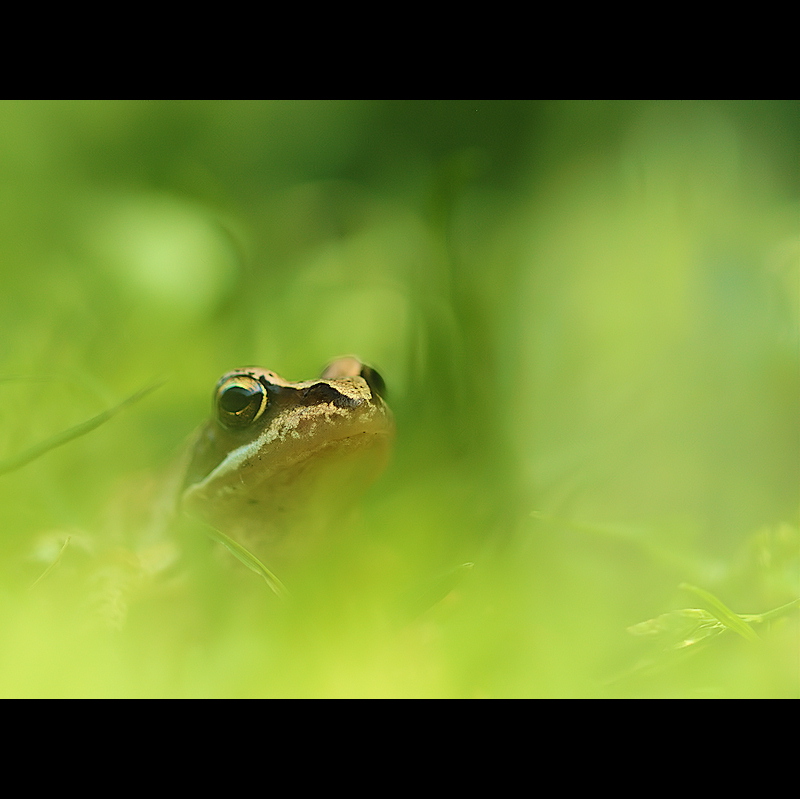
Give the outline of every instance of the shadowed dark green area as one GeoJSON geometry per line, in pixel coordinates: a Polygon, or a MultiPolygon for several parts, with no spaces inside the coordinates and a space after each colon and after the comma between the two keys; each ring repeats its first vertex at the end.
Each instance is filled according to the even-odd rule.
{"type": "Polygon", "coordinates": [[[798,696],[800,561],[800,350],[800,104],[793,102],[186,102],[5,102],[0,105],[0,461],[6,463],[61,435],[65,444],[0,477],[0,696],[798,696]],[[152,522],[169,465],[208,412],[215,380],[231,368],[254,363],[295,381],[315,377],[331,358],[352,352],[380,369],[399,428],[394,460],[353,518],[342,519],[339,539],[287,585],[290,598],[281,602],[244,566],[230,568],[202,530],[175,524],[164,539],[152,522]],[[70,432],[166,376],[164,386],[75,439],[70,432]]]}

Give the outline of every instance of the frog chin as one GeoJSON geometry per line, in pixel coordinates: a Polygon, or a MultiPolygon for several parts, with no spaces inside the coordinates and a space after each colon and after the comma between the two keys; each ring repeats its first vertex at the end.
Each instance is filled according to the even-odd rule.
{"type": "Polygon", "coordinates": [[[236,538],[236,529],[257,529],[263,535],[271,530],[269,538],[278,532],[307,524],[312,517],[318,525],[324,517],[331,517],[353,502],[380,473],[387,462],[392,436],[386,430],[366,429],[362,426],[339,430],[337,436],[312,445],[308,442],[270,454],[270,464],[268,470],[258,453],[236,461],[230,469],[223,469],[224,462],[204,480],[189,488],[184,494],[183,507],[191,515],[200,517],[236,538]]]}

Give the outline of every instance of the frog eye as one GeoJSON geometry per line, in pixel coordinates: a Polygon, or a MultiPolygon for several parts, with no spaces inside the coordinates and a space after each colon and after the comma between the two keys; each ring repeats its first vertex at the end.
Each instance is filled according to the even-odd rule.
{"type": "Polygon", "coordinates": [[[376,370],[371,367],[363,364],[359,374],[367,383],[372,392],[382,398],[385,397],[386,389],[385,382],[380,374],[376,370]]]}
{"type": "Polygon", "coordinates": [[[267,390],[258,380],[246,375],[236,375],[224,379],[218,387],[216,393],[216,406],[217,418],[222,425],[229,428],[245,428],[254,422],[262,415],[268,404],[267,390]]]}
{"type": "Polygon", "coordinates": [[[378,372],[355,357],[347,356],[336,360],[329,364],[321,375],[322,378],[335,379],[359,376],[365,380],[373,394],[383,398],[386,392],[385,382],[378,372]]]}

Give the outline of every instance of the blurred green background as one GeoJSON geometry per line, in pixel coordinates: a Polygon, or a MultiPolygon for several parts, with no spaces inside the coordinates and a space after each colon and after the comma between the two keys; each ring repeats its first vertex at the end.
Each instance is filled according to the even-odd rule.
{"type": "Polygon", "coordinates": [[[677,609],[709,607],[679,584],[699,585],[738,614],[767,612],[800,596],[800,357],[800,105],[796,102],[200,102],[5,102],[0,105],[0,458],[7,458],[112,406],[144,386],[166,378],[164,386],[92,432],[0,478],[0,696],[799,696],[800,636],[797,611],[757,627],[758,643],[729,630],[715,637],[672,627],[677,609]],[[217,377],[237,365],[258,364],[296,381],[315,376],[329,359],[349,352],[377,366],[386,380],[399,431],[393,463],[368,494],[353,533],[360,561],[322,563],[290,603],[279,603],[250,572],[227,570],[205,545],[184,542],[181,564],[146,580],[120,505],[144,505],[132,485],[156,481],[206,414],[217,377]],[[659,616],[664,623],[637,637],[627,628],[659,616]]]}

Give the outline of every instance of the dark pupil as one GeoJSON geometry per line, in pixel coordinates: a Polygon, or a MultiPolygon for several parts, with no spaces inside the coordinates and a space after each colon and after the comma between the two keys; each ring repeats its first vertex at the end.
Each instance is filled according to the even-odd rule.
{"type": "Polygon", "coordinates": [[[266,400],[265,393],[260,385],[239,385],[233,384],[220,394],[218,401],[218,419],[225,426],[229,428],[245,428],[258,418],[262,411],[266,400]]]}
{"type": "Polygon", "coordinates": [[[228,413],[237,414],[255,402],[259,401],[255,390],[239,386],[235,386],[226,390],[222,395],[220,399],[220,405],[222,410],[228,413]]]}

